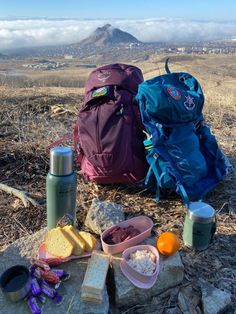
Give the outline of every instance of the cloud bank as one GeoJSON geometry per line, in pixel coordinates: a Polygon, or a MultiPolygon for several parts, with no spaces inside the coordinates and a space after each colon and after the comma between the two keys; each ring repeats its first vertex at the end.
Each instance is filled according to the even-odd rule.
{"type": "Polygon", "coordinates": [[[236,21],[225,22],[213,21],[197,21],[181,19],[163,18],[132,20],[110,20],[106,19],[100,20],[55,19],[39,19],[22,19],[0,20],[0,50],[2,51],[6,49],[22,47],[31,47],[49,45],[66,44],[78,42],[91,34],[96,28],[108,23],[122,30],[130,33],[143,42],[149,42],[162,41],[166,42],[207,40],[231,38],[232,37],[236,38],[236,21]]]}

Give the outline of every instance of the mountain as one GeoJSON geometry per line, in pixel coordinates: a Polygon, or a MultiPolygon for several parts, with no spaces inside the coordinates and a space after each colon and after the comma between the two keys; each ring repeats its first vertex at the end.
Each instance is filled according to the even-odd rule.
{"type": "Polygon", "coordinates": [[[120,44],[135,43],[140,43],[140,41],[136,38],[127,32],[125,32],[117,28],[114,28],[111,24],[107,24],[102,27],[98,27],[90,36],[80,42],[79,45],[87,46],[91,45],[99,47],[104,46],[120,44]]]}

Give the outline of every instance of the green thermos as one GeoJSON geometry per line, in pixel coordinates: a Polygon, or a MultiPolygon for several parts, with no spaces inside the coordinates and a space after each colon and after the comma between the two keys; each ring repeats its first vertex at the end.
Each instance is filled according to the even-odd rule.
{"type": "Polygon", "coordinates": [[[46,188],[47,210],[47,228],[50,229],[56,227],[59,220],[67,214],[72,219],[74,226],[76,221],[76,204],[77,182],[77,177],[76,173],[73,168],[73,150],[68,147],[56,147],[50,150],[50,169],[46,181],[46,188]]]}
{"type": "Polygon", "coordinates": [[[199,250],[203,250],[207,248],[212,240],[214,234],[216,230],[215,212],[214,208],[207,204],[203,202],[199,201],[200,202],[192,202],[189,207],[188,212],[185,218],[184,226],[183,231],[183,240],[185,245],[194,249],[199,250]]]}

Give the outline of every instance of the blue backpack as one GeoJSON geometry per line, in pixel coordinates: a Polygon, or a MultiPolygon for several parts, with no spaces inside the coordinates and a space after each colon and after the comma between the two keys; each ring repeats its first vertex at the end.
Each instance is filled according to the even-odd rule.
{"type": "Polygon", "coordinates": [[[167,59],[165,67],[168,74],[166,74],[155,77],[140,84],[136,98],[139,104],[142,120],[146,130],[147,138],[144,142],[146,153],[146,158],[150,167],[146,177],[145,184],[148,185],[152,177],[157,181],[157,201],[160,197],[160,192],[176,191],[182,198],[186,206],[189,207],[189,202],[202,199],[204,195],[214,188],[225,176],[230,169],[230,165],[227,159],[218,147],[216,139],[211,133],[209,127],[205,124],[202,113],[204,102],[204,97],[202,89],[199,83],[192,75],[183,72],[177,73],[170,73],[167,59]]]}

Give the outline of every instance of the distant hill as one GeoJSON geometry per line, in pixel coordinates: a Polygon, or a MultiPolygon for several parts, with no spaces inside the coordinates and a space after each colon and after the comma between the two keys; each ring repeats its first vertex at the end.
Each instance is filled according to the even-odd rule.
{"type": "Polygon", "coordinates": [[[114,28],[111,24],[107,24],[102,27],[98,27],[90,36],[78,43],[81,46],[86,46],[91,45],[99,47],[104,46],[118,44],[136,43],[140,43],[140,41],[132,35],[117,28],[114,28]]]}

